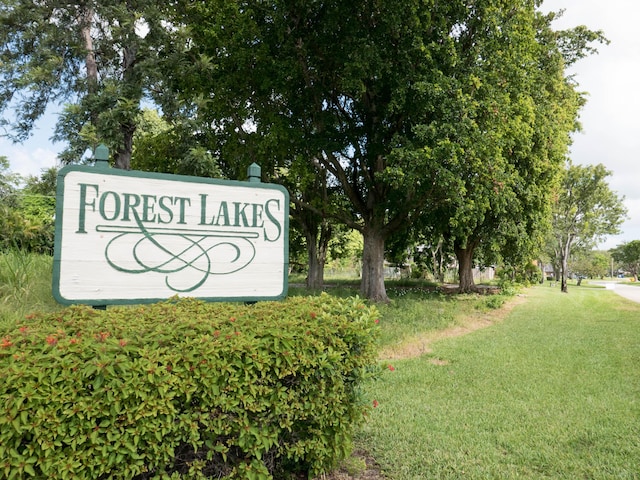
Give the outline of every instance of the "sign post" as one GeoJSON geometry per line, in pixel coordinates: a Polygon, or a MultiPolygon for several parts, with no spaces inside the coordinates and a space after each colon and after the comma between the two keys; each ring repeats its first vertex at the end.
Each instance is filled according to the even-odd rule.
{"type": "Polygon", "coordinates": [[[177,295],[195,297],[210,301],[254,301],[283,298],[287,293],[288,257],[289,197],[285,188],[278,185],[260,183],[260,167],[254,164],[249,169],[250,182],[243,182],[113,169],[98,165],[109,156],[98,147],[95,153],[96,167],[70,166],[62,168],[58,174],[54,260],[53,293],[57,301],[64,304],[82,303],[95,306],[155,302],[177,295]]]}

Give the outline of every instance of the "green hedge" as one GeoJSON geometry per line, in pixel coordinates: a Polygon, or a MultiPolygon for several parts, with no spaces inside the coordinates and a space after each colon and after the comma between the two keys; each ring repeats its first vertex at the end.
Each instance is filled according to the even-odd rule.
{"type": "Polygon", "coordinates": [[[253,305],[206,303],[190,299],[176,300],[140,307],[117,307],[103,311],[74,306],[53,314],[32,314],[12,330],[0,333],[0,478],[94,479],[201,478],[234,478],[253,479],[286,478],[292,473],[314,475],[332,466],[349,452],[352,429],[363,420],[368,406],[359,389],[363,379],[375,370],[376,309],[356,298],[339,299],[324,295],[320,297],[293,297],[281,302],[266,302],[253,305]]]}

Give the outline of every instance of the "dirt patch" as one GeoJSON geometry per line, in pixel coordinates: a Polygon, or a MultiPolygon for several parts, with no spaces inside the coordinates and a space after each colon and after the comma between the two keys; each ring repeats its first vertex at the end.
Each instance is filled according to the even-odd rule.
{"type": "MultiPolygon", "coordinates": [[[[475,313],[464,318],[456,325],[443,330],[425,333],[412,338],[402,344],[384,349],[380,353],[380,358],[390,360],[410,358],[414,358],[431,353],[430,345],[435,341],[443,339],[461,336],[492,325],[501,321],[508,315],[515,306],[523,303],[526,299],[526,295],[517,295],[508,301],[499,309],[475,313]]],[[[442,360],[434,359],[431,363],[438,364],[442,364],[442,360]]]]}
{"type": "Polygon", "coordinates": [[[365,452],[361,451],[355,451],[349,459],[345,460],[340,468],[332,472],[318,476],[313,480],[385,480],[386,477],[382,474],[379,467],[373,458],[365,452]]]}

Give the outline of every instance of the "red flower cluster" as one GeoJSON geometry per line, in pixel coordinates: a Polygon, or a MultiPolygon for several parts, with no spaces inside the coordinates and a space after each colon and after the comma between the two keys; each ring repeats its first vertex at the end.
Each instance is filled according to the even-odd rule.
{"type": "Polygon", "coordinates": [[[379,406],[379,402],[378,401],[374,399],[373,402],[373,408],[377,408],[379,406]]]}
{"type": "Polygon", "coordinates": [[[110,335],[110,333],[108,332],[100,332],[94,337],[100,342],[104,342],[110,335]]]}
{"type": "Polygon", "coordinates": [[[7,336],[3,338],[0,344],[0,348],[7,348],[13,345],[13,342],[10,341],[10,337],[7,336]]]}
{"type": "Polygon", "coordinates": [[[57,344],[58,342],[58,341],[57,337],[53,335],[50,335],[46,337],[46,343],[52,346],[57,344]]]}
{"type": "Polygon", "coordinates": [[[395,367],[394,366],[389,364],[388,367],[389,370],[391,371],[395,371],[395,367]]]}

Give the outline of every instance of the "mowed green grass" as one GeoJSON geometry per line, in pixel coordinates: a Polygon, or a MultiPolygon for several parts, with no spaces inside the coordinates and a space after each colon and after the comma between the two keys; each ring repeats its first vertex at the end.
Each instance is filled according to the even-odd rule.
{"type": "Polygon", "coordinates": [[[358,435],[357,443],[372,454],[389,479],[508,479],[512,478],[595,479],[640,479],[640,305],[628,301],[607,290],[571,288],[569,294],[562,294],[558,289],[541,286],[526,290],[527,301],[515,307],[506,319],[492,326],[463,336],[441,340],[431,345],[432,352],[419,358],[392,361],[394,371],[387,369],[381,378],[370,385],[370,393],[379,403],[358,435]]]}

